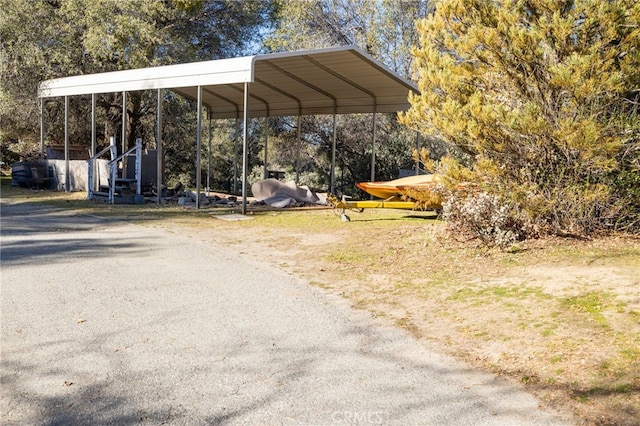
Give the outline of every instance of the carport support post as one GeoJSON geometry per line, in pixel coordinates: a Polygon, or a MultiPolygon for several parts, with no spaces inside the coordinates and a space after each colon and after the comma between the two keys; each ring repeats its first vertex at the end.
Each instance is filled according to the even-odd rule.
{"type": "Polygon", "coordinates": [[[41,97],[40,100],[40,157],[44,159],[44,137],[45,133],[44,126],[45,126],[44,121],[44,98],[41,97]]]}
{"type": "Polygon", "coordinates": [[[157,176],[156,175],[157,183],[156,181],[157,189],[157,204],[161,205],[162,185],[163,178],[162,167],[163,164],[162,159],[162,94],[162,89],[157,89],[157,123],[156,134],[157,176]]]}
{"type": "Polygon", "coordinates": [[[212,115],[211,110],[207,107],[208,125],[208,138],[207,173],[207,183],[206,192],[208,196],[211,189],[210,181],[211,175],[211,156],[212,134],[212,115]]]}
{"type": "Polygon", "coordinates": [[[296,165],[295,163],[296,176],[295,181],[297,185],[299,182],[300,151],[301,139],[301,117],[300,112],[297,117],[297,129],[296,152],[296,165]]]}
{"type": "MultiPolygon", "coordinates": [[[[127,112],[126,108],[127,94],[125,90],[121,93],[123,98],[122,103],[122,153],[126,153],[126,130],[127,112]]],[[[124,175],[126,164],[126,162],[123,158],[123,177],[126,175],[124,175]]]]}
{"type": "Polygon", "coordinates": [[[91,157],[94,157],[96,153],[96,95],[94,92],[91,96],[91,157]]]}
{"type": "Polygon", "coordinates": [[[336,123],[337,117],[335,109],[333,114],[332,143],[332,154],[331,165],[330,188],[330,193],[335,195],[335,175],[336,153],[336,128],[337,124],[336,123]]]}
{"type": "Polygon", "coordinates": [[[264,145],[264,179],[268,179],[268,143],[269,121],[269,117],[267,116],[265,117],[264,130],[264,136],[265,140],[264,145]]]}
{"type": "Polygon", "coordinates": [[[200,201],[201,179],[201,149],[202,105],[202,86],[197,86],[197,122],[196,145],[196,209],[200,209],[200,201]]]}
{"type": "Polygon", "coordinates": [[[371,182],[375,182],[375,155],[377,130],[376,126],[377,106],[378,105],[374,104],[374,108],[372,120],[372,146],[371,169],[371,182]]]}
{"type": "Polygon", "coordinates": [[[64,96],[64,101],[65,108],[64,115],[64,145],[65,167],[65,192],[70,192],[70,176],[69,153],[69,100],[68,96],[64,96]]]}
{"type": "Polygon", "coordinates": [[[247,192],[248,170],[248,135],[249,113],[249,82],[244,82],[244,116],[243,139],[243,154],[242,169],[243,167],[242,176],[242,215],[246,214],[247,206],[247,192]]]}

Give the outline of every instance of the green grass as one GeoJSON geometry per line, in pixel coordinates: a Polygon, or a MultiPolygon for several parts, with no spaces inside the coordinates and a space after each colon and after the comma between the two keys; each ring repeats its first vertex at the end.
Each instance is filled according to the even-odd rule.
{"type": "Polygon", "coordinates": [[[336,263],[361,264],[365,264],[369,263],[369,253],[363,252],[353,249],[347,250],[342,250],[331,253],[326,256],[326,261],[336,263]]]}
{"type": "Polygon", "coordinates": [[[564,357],[561,355],[553,355],[549,360],[552,364],[558,363],[564,360],[564,357]]]}
{"type": "Polygon", "coordinates": [[[584,294],[567,298],[562,301],[563,306],[576,312],[585,314],[598,324],[604,327],[609,327],[608,323],[603,313],[606,307],[610,306],[612,303],[612,297],[610,294],[603,292],[589,292],[584,294]]]}
{"type": "Polygon", "coordinates": [[[466,287],[456,290],[453,294],[448,297],[449,300],[466,301],[473,299],[477,299],[484,302],[489,301],[497,302],[506,299],[527,299],[531,298],[546,299],[550,299],[550,296],[537,287],[530,287],[522,285],[514,285],[512,286],[491,286],[479,288],[466,287]]]}
{"type": "Polygon", "coordinates": [[[637,347],[629,347],[625,348],[620,351],[621,356],[626,360],[634,362],[640,363],[640,347],[635,346],[637,347]]]}
{"type": "Polygon", "coordinates": [[[542,329],[541,334],[542,336],[547,337],[551,336],[555,333],[558,328],[558,324],[548,324],[542,329]]]}
{"type": "Polygon", "coordinates": [[[604,250],[598,247],[556,247],[548,250],[548,255],[558,258],[564,258],[570,263],[578,265],[587,265],[591,266],[606,265],[610,266],[614,265],[621,266],[633,267],[637,268],[636,260],[640,255],[640,248],[634,247],[628,247],[622,244],[616,246],[614,250],[604,250]]]}

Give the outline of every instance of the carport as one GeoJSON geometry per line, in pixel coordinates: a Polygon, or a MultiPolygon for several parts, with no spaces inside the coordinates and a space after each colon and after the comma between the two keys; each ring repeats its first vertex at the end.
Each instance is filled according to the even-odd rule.
{"type": "MultiPolygon", "coordinates": [[[[127,91],[156,90],[158,95],[157,115],[158,183],[162,182],[162,90],[170,90],[197,102],[196,168],[196,189],[198,202],[201,189],[201,143],[203,108],[207,111],[209,119],[237,119],[243,121],[242,175],[242,213],[246,214],[248,162],[248,125],[250,118],[261,117],[294,116],[311,115],[333,115],[333,140],[330,179],[333,193],[335,180],[336,114],[372,113],[372,137],[371,181],[375,181],[376,115],[380,112],[398,112],[409,108],[408,96],[411,91],[418,93],[417,87],[356,47],[345,46],[323,49],[269,54],[121,71],[67,77],[40,82],[38,93],[41,103],[41,148],[44,152],[44,98],[63,97],[65,104],[65,155],[69,147],[68,108],[69,96],[92,95],[92,155],[96,153],[96,94],[123,92],[123,112],[126,106],[127,91]]],[[[126,138],[126,121],[123,113],[122,128],[123,145],[126,138]]],[[[265,173],[267,144],[265,139],[265,173]]],[[[300,139],[300,126],[298,121],[298,139],[300,139]]]]}

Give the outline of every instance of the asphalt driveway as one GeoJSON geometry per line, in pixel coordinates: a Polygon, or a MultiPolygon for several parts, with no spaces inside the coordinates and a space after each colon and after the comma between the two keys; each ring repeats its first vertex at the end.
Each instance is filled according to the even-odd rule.
{"type": "Polygon", "coordinates": [[[551,413],[542,410],[534,397],[492,375],[478,372],[455,360],[433,352],[403,331],[378,324],[365,312],[352,310],[347,303],[279,270],[217,246],[214,241],[203,241],[142,224],[89,216],[30,204],[1,202],[1,423],[54,425],[117,424],[260,424],[535,425],[567,424],[551,413]]]}

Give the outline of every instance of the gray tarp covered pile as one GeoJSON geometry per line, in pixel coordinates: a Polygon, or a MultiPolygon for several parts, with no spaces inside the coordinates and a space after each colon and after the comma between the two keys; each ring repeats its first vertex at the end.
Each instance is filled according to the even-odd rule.
{"type": "Polygon", "coordinates": [[[254,183],[251,188],[253,195],[256,201],[261,201],[270,206],[280,208],[305,204],[310,204],[327,205],[326,194],[317,194],[312,191],[306,186],[298,186],[295,182],[291,181],[283,183],[275,179],[267,179],[254,183]]]}

